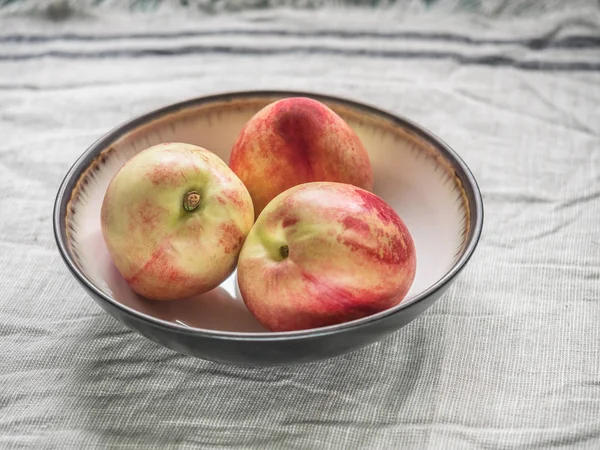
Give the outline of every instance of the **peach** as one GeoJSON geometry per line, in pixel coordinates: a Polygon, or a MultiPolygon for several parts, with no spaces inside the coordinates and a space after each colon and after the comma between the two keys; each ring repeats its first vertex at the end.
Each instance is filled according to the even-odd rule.
{"type": "Polygon", "coordinates": [[[217,286],[233,272],[244,240],[253,223],[254,213],[250,195],[241,181],[218,156],[203,148],[183,143],[167,143],[151,147],[142,151],[125,163],[111,181],[106,191],[101,210],[101,228],[107,247],[116,267],[132,289],[140,295],[157,300],[175,300],[206,292],[217,286]]]}
{"type": "Polygon", "coordinates": [[[373,174],[368,154],[358,136],[343,119],[321,102],[303,97],[294,97],[277,101],[260,110],[245,125],[232,149],[229,165],[245,184],[252,198],[256,217],[270,201],[285,190],[302,183],[320,181],[340,182],[350,184],[369,190],[373,189],[373,174]]]}
{"type": "Polygon", "coordinates": [[[405,224],[391,207],[375,194],[351,185],[331,182],[312,182],[293,187],[278,196],[262,211],[244,243],[238,262],[238,284],[244,301],[250,311],[265,328],[274,331],[289,331],[320,327],[357,319],[385,310],[398,304],[406,295],[414,279],[416,270],[416,255],[413,240],[405,224]]]}

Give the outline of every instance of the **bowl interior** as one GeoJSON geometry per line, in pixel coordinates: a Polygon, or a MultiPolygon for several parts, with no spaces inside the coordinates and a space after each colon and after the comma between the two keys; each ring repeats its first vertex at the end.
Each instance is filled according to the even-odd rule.
{"type": "MultiPolygon", "coordinates": [[[[108,183],[120,167],[136,153],[154,144],[177,141],[195,144],[210,149],[228,163],[231,148],[244,124],[261,108],[284,95],[257,94],[201,99],[155,112],[119,127],[93,146],[89,155],[83,161],[67,207],[65,220],[68,249],[75,263],[87,278],[106,294],[121,304],[150,316],[184,326],[209,330],[244,332],[265,332],[245,307],[237,288],[235,272],[215,290],[200,296],[176,302],[157,302],[144,299],[131,291],[112,263],[103,239],[100,226],[100,208],[108,183]]],[[[441,279],[453,266],[464,250],[469,230],[469,203],[451,157],[431,139],[403,121],[354,103],[328,98],[319,98],[346,120],[359,136],[369,153],[374,172],[375,192],[394,208],[406,224],[414,239],[417,253],[416,278],[403,304],[407,303],[441,279]]]]}

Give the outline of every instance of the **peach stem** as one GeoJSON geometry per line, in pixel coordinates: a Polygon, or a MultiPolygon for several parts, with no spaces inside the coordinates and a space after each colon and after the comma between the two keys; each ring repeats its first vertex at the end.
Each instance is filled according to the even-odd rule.
{"type": "Polygon", "coordinates": [[[280,254],[284,260],[286,258],[289,256],[289,247],[286,245],[282,245],[279,249],[280,254]]]}
{"type": "Polygon", "coordinates": [[[197,191],[189,191],[184,197],[183,206],[186,211],[193,211],[199,206],[201,198],[197,191]]]}

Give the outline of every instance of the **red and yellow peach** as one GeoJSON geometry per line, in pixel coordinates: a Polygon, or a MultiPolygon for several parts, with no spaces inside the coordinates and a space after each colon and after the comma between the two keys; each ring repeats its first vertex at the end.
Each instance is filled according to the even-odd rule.
{"type": "Polygon", "coordinates": [[[416,253],[413,241],[406,226],[393,209],[379,197],[365,190],[347,184],[327,182],[313,182],[294,187],[277,196],[261,213],[243,245],[238,262],[238,281],[241,294],[248,308],[262,325],[271,331],[291,331],[325,326],[360,318],[385,310],[397,304],[405,297],[415,277],[416,265],[416,253]]]}
{"type": "Polygon", "coordinates": [[[373,187],[373,174],[367,152],[357,135],[343,119],[321,102],[309,98],[293,97],[274,102],[259,111],[246,123],[233,147],[229,163],[231,168],[245,184],[252,198],[256,216],[262,211],[267,204],[279,194],[292,187],[306,182],[327,181],[351,184],[370,191],[373,187]]]}

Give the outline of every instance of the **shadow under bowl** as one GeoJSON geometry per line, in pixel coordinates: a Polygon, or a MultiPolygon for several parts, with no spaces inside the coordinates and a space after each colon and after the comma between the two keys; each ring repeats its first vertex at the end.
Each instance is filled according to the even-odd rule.
{"type": "Polygon", "coordinates": [[[68,172],[58,192],[54,210],[54,231],[59,251],[70,271],[96,302],[112,316],[149,339],[182,353],[214,361],[247,365],[272,365],[306,363],[345,354],[381,339],[412,321],[444,293],[466,265],[477,245],[483,226],[483,206],[480,192],[472,173],[455,152],[425,129],[405,119],[366,105],[339,98],[302,92],[272,91],[250,91],[207,96],[171,105],[149,113],[119,126],[94,143],[75,163],[68,172]],[[375,184],[374,191],[394,208],[406,224],[414,239],[417,255],[416,277],[407,296],[398,306],[368,317],[337,325],[295,332],[266,332],[245,307],[237,288],[235,272],[216,289],[200,296],[176,302],[158,302],[145,299],[132,292],[112,263],[101,233],[100,210],[105,191],[111,179],[123,164],[142,149],[163,142],[185,142],[208,148],[227,162],[232,147],[243,125],[260,109],[273,101],[292,96],[310,97],[325,103],[337,113],[356,131],[369,153],[373,168],[375,184]]]}

